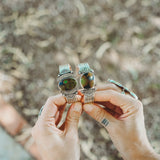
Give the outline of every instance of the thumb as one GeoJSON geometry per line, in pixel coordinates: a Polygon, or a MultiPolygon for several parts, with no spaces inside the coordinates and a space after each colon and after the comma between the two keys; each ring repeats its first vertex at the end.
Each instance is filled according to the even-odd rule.
{"type": "Polygon", "coordinates": [[[83,110],[88,114],[94,119],[104,126],[106,128],[108,126],[109,122],[112,122],[116,120],[113,116],[97,104],[86,104],[84,105],[83,106],[83,110]]]}
{"type": "Polygon", "coordinates": [[[69,133],[71,131],[77,132],[78,128],[78,125],[79,121],[82,111],[82,104],[79,102],[75,102],[77,103],[73,103],[70,108],[67,114],[65,125],[67,133],[69,133]]]}

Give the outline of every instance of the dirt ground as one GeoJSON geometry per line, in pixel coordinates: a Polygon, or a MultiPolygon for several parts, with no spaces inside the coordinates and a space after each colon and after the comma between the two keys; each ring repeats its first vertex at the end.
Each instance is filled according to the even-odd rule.
{"type": "MultiPolygon", "coordinates": [[[[47,0],[43,1],[39,0],[0,0],[0,87],[4,89],[0,92],[6,100],[13,104],[18,111],[22,114],[32,126],[36,122],[39,110],[49,96],[59,93],[56,80],[59,65],[70,63],[73,67],[82,62],[88,62],[95,72],[97,86],[105,83],[108,78],[116,80],[120,82],[135,92],[144,105],[144,109],[147,132],[150,141],[155,150],[160,153],[160,97],[160,4],[160,0],[120,0],[116,1],[110,0],[101,0],[97,1],[91,0],[47,0]]],[[[80,122],[79,132],[81,148],[81,160],[120,160],[122,159],[112,143],[105,129],[83,112],[80,122]]]]}

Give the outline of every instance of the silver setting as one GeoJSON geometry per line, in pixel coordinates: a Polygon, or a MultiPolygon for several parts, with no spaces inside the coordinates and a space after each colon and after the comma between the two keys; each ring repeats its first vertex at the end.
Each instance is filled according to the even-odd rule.
{"type": "Polygon", "coordinates": [[[77,101],[77,97],[76,96],[78,92],[78,82],[74,74],[73,73],[73,72],[70,67],[70,71],[67,69],[66,69],[66,73],[64,72],[65,68],[67,68],[70,66],[71,65],[64,65],[63,67],[63,65],[59,67],[60,69],[59,68],[60,73],[59,74],[57,78],[58,83],[58,87],[61,91],[62,95],[66,97],[67,103],[72,103],[77,101]],[[76,81],[76,85],[74,89],[65,91],[61,90],[60,86],[59,88],[59,84],[63,79],[67,79],[65,78],[70,78],[75,80],[76,81]],[[62,70],[63,72],[62,74],[61,72],[62,70]]]}
{"type": "Polygon", "coordinates": [[[76,80],[77,82],[77,80],[73,73],[65,73],[67,74],[59,75],[58,74],[57,81],[59,82],[64,79],[67,78],[71,78],[76,80]]]}
{"type": "MultiPolygon", "coordinates": [[[[95,88],[96,87],[94,87],[87,89],[86,89],[82,86],[81,81],[82,76],[86,73],[89,73],[90,72],[94,74],[94,70],[90,68],[89,64],[87,63],[82,63],[78,65],[79,70],[78,73],[80,76],[81,74],[80,79],[80,84],[81,88],[84,88],[82,89],[81,90],[82,94],[84,94],[84,103],[90,103],[94,102],[95,88]]],[[[95,84],[95,76],[94,78],[94,86],[95,84]]]]}
{"type": "Polygon", "coordinates": [[[65,95],[64,93],[65,98],[66,96],[67,102],[68,103],[70,103],[68,104],[73,103],[77,101],[78,101],[77,96],[76,96],[78,92],[76,92],[71,94],[67,94],[65,95]]]}

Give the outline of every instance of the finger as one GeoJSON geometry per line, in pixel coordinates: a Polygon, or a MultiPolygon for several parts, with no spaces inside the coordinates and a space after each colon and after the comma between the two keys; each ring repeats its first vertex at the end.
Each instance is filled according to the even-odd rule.
{"type": "Polygon", "coordinates": [[[84,96],[81,91],[82,90],[78,90],[78,96],[79,94],[82,98],[84,96]]]}
{"type": "Polygon", "coordinates": [[[116,112],[115,111],[110,109],[106,107],[104,108],[103,109],[109,113],[114,117],[118,119],[122,114],[120,114],[116,112]]]}
{"type": "Polygon", "coordinates": [[[58,125],[62,118],[65,108],[66,105],[63,106],[58,108],[59,110],[59,115],[57,119],[56,120],[56,127],[58,125]]]}
{"type": "Polygon", "coordinates": [[[104,110],[111,114],[112,116],[116,118],[120,116],[120,114],[109,108],[105,106],[105,107],[101,104],[100,103],[96,103],[96,104],[101,106],[104,110]]]}
{"type": "Polygon", "coordinates": [[[64,121],[60,127],[58,128],[63,131],[65,128],[65,122],[64,121]]]}
{"type": "Polygon", "coordinates": [[[109,105],[112,103],[108,102],[98,102],[98,104],[102,104],[101,105],[110,109],[113,110],[115,109],[115,105],[109,105]]]}
{"type": "MultiPolygon", "coordinates": [[[[101,85],[96,88],[96,91],[100,91],[111,90],[116,91],[120,93],[122,92],[122,89],[118,87],[114,84],[110,83],[102,85],[101,85]]],[[[82,97],[82,101],[84,104],[84,96],[82,97]]],[[[79,94],[82,95],[83,95],[80,91],[79,90],[79,94]]]]}
{"type": "Polygon", "coordinates": [[[97,103],[102,102],[107,102],[107,101],[116,106],[119,106],[120,108],[123,112],[121,119],[123,119],[130,116],[131,118],[131,115],[135,115],[139,110],[143,110],[143,106],[141,102],[140,101],[135,99],[130,96],[128,96],[124,95],[112,90],[108,90],[104,91],[97,91],[95,94],[95,100],[97,103]],[[123,114],[125,114],[124,118],[123,115],[123,114]]]}
{"type": "Polygon", "coordinates": [[[59,121],[62,113],[63,112],[66,105],[66,101],[65,97],[61,95],[56,95],[58,96],[53,96],[47,99],[49,100],[46,101],[46,105],[45,103],[44,108],[40,117],[40,118],[44,120],[48,120],[52,122],[54,126],[58,121],[59,121]]]}
{"type": "MultiPolygon", "coordinates": [[[[59,112],[59,117],[57,121],[56,120],[56,125],[58,125],[62,118],[63,113],[65,109],[65,105],[63,105],[63,106],[58,108],[59,112]]],[[[81,95],[76,95],[77,102],[78,101],[82,100],[81,99],[81,95]]],[[[65,98],[65,97],[64,96],[64,98],[65,98]]]]}
{"type": "MultiPolygon", "coordinates": [[[[110,90],[113,90],[118,92],[121,93],[123,92],[122,88],[121,88],[116,85],[112,83],[107,83],[109,84],[105,84],[97,87],[96,91],[110,90]]],[[[125,94],[125,95],[129,96],[133,98],[133,96],[131,96],[131,94],[126,91],[125,94]]]]}
{"type": "Polygon", "coordinates": [[[96,86],[96,91],[110,90],[110,89],[120,92],[122,91],[120,88],[115,85],[111,83],[107,83],[109,84],[104,84],[97,87],[96,86]]]}
{"type": "Polygon", "coordinates": [[[123,113],[122,109],[118,106],[114,105],[109,102],[98,102],[98,104],[100,104],[106,108],[111,110],[117,113],[118,114],[123,114],[123,113]]]}
{"type": "Polygon", "coordinates": [[[99,91],[95,92],[95,98],[94,96],[95,102],[109,102],[114,105],[117,106],[119,106],[123,111],[123,107],[129,106],[136,102],[136,101],[138,101],[133,98],[129,96],[127,96],[125,95],[112,90],[107,90],[103,91],[99,91]]]}
{"type": "Polygon", "coordinates": [[[78,124],[82,111],[82,104],[79,102],[75,102],[77,103],[72,104],[67,114],[65,125],[66,133],[69,134],[72,132],[75,133],[77,133],[78,129],[78,124]]]}
{"type": "Polygon", "coordinates": [[[102,108],[97,104],[91,103],[93,104],[87,104],[83,105],[83,110],[93,118],[105,127],[107,127],[108,124],[109,126],[108,122],[112,122],[116,120],[113,116],[102,108]]]}

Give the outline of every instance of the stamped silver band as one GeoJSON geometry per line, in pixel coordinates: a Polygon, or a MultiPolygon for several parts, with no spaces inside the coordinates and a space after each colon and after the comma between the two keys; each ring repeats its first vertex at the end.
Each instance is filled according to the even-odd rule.
{"type": "Polygon", "coordinates": [[[71,68],[72,67],[68,64],[64,65],[60,65],[59,68],[59,76],[67,73],[71,73],[72,72],[71,68]]]}
{"type": "Polygon", "coordinates": [[[68,96],[66,96],[67,102],[67,103],[71,104],[69,103],[73,103],[77,101],[77,98],[75,94],[72,98],[68,96]]]}
{"type": "Polygon", "coordinates": [[[94,72],[90,67],[88,63],[80,63],[78,66],[79,70],[79,74],[81,74],[89,72],[94,72]]]}
{"type": "Polygon", "coordinates": [[[88,89],[84,89],[81,91],[84,95],[84,103],[90,103],[94,102],[95,88],[89,88],[91,89],[86,90],[88,89]]]}

